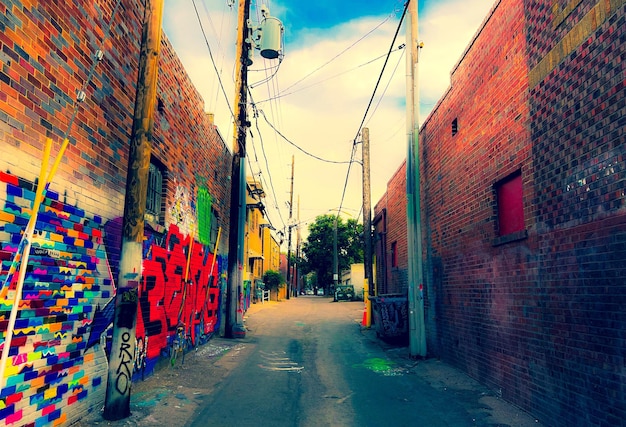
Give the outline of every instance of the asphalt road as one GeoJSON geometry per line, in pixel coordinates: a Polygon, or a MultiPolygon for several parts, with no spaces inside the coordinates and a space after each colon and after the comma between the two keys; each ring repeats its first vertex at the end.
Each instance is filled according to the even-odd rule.
{"type": "Polygon", "coordinates": [[[405,356],[407,349],[381,346],[371,332],[360,327],[363,310],[363,302],[333,302],[328,298],[308,296],[297,298],[259,310],[251,310],[246,320],[248,333],[244,341],[248,351],[239,358],[237,365],[210,394],[198,401],[198,407],[186,425],[194,427],[205,426],[243,427],[248,426],[303,427],[314,426],[521,426],[540,425],[532,417],[500,401],[497,397],[468,378],[434,361],[414,361],[405,356]]]}
{"type": "Polygon", "coordinates": [[[306,296],[283,301],[252,305],[245,316],[247,335],[241,339],[214,338],[197,350],[186,355],[184,364],[178,363],[173,367],[166,363],[151,376],[132,385],[130,417],[116,421],[103,420],[101,412],[91,412],[71,427],[81,427],[102,425],[112,427],[141,426],[302,427],[373,427],[377,426],[464,427],[534,427],[542,425],[526,413],[499,398],[497,393],[482,386],[461,372],[436,359],[416,360],[409,359],[407,347],[393,347],[377,339],[375,329],[362,328],[363,302],[334,302],[328,297],[306,296]]]}

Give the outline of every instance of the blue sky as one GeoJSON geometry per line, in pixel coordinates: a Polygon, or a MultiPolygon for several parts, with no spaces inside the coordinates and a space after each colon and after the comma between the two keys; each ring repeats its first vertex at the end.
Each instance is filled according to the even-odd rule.
{"type": "Polygon", "coordinates": [[[368,15],[373,16],[381,16],[389,13],[396,8],[402,8],[402,3],[395,0],[371,1],[373,0],[362,2],[322,0],[314,2],[283,2],[286,4],[290,3],[296,7],[285,8],[284,21],[291,31],[298,28],[316,28],[327,29],[339,24],[368,15]]]}
{"type": "MultiPolygon", "coordinates": [[[[285,28],[282,60],[264,60],[256,50],[248,81],[256,109],[262,113],[252,121],[253,138],[248,139],[248,175],[254,174],[264,186],[267,194],[265,202],[272,224],[279,230],[288,223],[288,205],[292,155],[295,159],[293,222],[300,221],[303,232],[316,215],[332,212],[341,204],[346,214],[361,219],[362,189],[362,173],[360,164],[346,165],[337,162],[349,161],[354,140],[360,141],[359,131],[362,121],[370,129],[372,208],[385,192],[386,185],[406,156],[406,79],[404,50],[397,47],[406,42],[404,27],[400,31],[367,117],[365,113],[404,8],[403,0],[332,1],[266,0],[271,15],[281,20],[285,28]]],[[[234,64],[238,0],[166,0],[163,27],[192,80],[204,98],[206,112],[214,112],[216,122],[228,145],[232,146],[232,118],[225,99],[232,105],[234,97],[234,64]],[[213,55],[211,62],[205,36],[213,55]],[[218,84],[218,72],[224,89],[218,84]],[[194,3],[200,17],[195,16],[194,3]]],[[[495,0],[419,0],[419,40],[424,43],[419,64],[420,122],[424,120],[449,86],[451,71],[493,7],[495,0]]],[[[262,3],[252,0],[251,19],[256,26],[261,18],[259,10],[262,3]]],[[[361,160],[360,144],[355,159],[361,160]]]]}

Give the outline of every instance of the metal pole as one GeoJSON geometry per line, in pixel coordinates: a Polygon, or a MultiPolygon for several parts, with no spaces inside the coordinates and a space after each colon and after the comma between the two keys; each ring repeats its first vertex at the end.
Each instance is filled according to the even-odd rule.
{"type": "Polygon", "coordinates": [[[290,198],[289,207],[289,214],[288,237],[288,242],[287,265],[287,280],[286,299],[290,299],[291,285],[291,261],[290,256],[291,250],[292,220],[293,191],[294,175],[294,157],[292,154],[291,182],[290,198]]]}
{"type": "Polygon", "coordinates": [[[118,420],[130,416],[130,400],[132,376],[136,345],[136,324],[139,284],[142,278],[144,223],[151,149],[151,143],[154,119],[161,37],[161,27],[163,8],[163,0],[146,0],[143,25],[136,97],[130,146],[126,186],[118,285],[115,301],[112,338],[107,387],[103,417],[108,420],[118,420]]]}
{"type": "Polygon", "coordinates": [[[247,81],[247,65],[248,53],[251,47],[248,41],[248,22],[250,10],[250,0],[239,0],[238,17],[238,32],[236,48],[236,88],[234,108],[235,121],[234,126],[233,158],[231,176],[231,189],[228,262],[228,274],[226,295],[225,330],[225,338],[233,338],[233,328],[241,319],[237,319],[239,298],[238,299],[239,289],[243,286],[244,236],[246,197],[245,161],[246,153],[247,113],[246,107],[247,101],[246,91],[247,81]]]}
{"type": "Polygon", "coordinates": [[[333,252],[333,281],[336,291],[338,283],[338,231],[337,233],[339,211],[335,216],[334,223],[334,229],[333,252]]]}
{"type": "MultiPolygon", "coordinates": [[[[296,228],[296,262],[300,260],[301,237],[300,228],[300,198],[298,195],[298,203],[297,216],[296,220],[298,225],[296,228]]],[[[296,296],[298,296],[302,290],[301,281],[301,274],[299,268],[299,262],[296,266],[296,296]]]]}
{"type": "Polygon", "coordinates": [[[371,327],[371,303],[368,296],[373,295],[373,280],[372,245],[371,222],[371,205],[370,172],[370,151],[369,128],[362,128],[362,148],[363,166],[362,170],[363,178],[363,204],[364,226],[364,241],[365,245],[364,254],[364,295],[366,315],[365,318],[365,327],[371,327]]]}
{"type": "Polygon", "coordinates": [[[422,262],[422,248],[420,202],[419,145],[419,122],[418,117],[419,109],[418,74],[418,44],[417,40],[418,28],[418,11],[417,0],[409,0],[408,8],[410,19],[407,23],[406,44],[410,49],[407,55],[407,77],[406,81],[407,99],[407,139],[408,144],[406,168],[407,206],[407,234],[408,268],[409,340],[410,357],[426,357],[426,343],[424,317],[423,281],[422,262]]]}

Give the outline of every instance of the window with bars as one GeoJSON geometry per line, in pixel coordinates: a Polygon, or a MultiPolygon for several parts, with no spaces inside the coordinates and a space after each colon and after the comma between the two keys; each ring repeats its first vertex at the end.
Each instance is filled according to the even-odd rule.
{"type": "Polygon", "coordinates": [[[164,170],[152,161],[149,166],[147,196],[146,201],[146,213],[149,218],[155,222],[163,225],[162,210],[163,191],[164,179],[164,170]]]}

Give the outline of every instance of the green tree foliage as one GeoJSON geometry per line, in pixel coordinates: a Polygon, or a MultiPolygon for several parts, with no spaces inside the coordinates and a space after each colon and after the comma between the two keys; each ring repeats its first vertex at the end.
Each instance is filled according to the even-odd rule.
{"type": "Polygon", "coordinates": [[[302,245],[303,262],[301,267],[303,273],[315,272],[317,277],[317,286],[328,290],[328,286],[333,283],[333,261],[334,225],[337,218],[337,242],[338,268],[339,274],[353,263],[363,263],[363,225],[352,219],[345,220],[333,214],[319,215],[308,227],[309,233],[307,240],[302,245]]]}
{"type": "Polygon", "coordinates": [[[282,274],[280,272],[272,270],[267,270],[263,276],[263,281],[266,289],[271,290],[278,289],[280,285],[284,284],[286,281],[282,274]]]}

